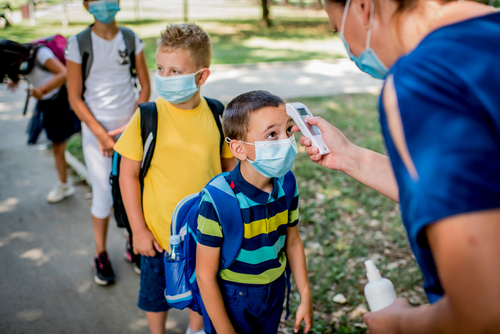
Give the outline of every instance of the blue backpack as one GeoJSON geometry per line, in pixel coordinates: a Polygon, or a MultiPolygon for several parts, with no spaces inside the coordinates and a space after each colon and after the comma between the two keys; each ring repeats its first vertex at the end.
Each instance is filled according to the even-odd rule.
{"type": "MultiPolygon", "coordinates": [[[[171,235],[178,235],[181,240],[181,257],[179,261],[173,262],[164,261],[166,282],[165,297],[168,304],[173,308],[180,309],[188,308],[203,315],[206,325],[208,320],[196,279],[196,255],[198,218],[201,199],[205,193],[209,196],[218,216],[224,235],[223,242],[221,246],[219,271],[229,268],[236,258],[241,248],[243,240],[244,225],[238,201],[233,191],[227,182],[225,177],[229,172],[216,175],[199,193],[188,196],[178,203],[174,211],[171,223],[171,235]]],[[[288,210],[294,197],[295,183],[295,178],[292,172],[288,172],[285,176],[278,179],[284,190],[288,210]]],[[[287,301],[290,291],[290,280],[291,272],[287,264],[286,274],[287,288],[287,301]]],[[[289,313],[287,302],[287,317],[289,313]]]]}

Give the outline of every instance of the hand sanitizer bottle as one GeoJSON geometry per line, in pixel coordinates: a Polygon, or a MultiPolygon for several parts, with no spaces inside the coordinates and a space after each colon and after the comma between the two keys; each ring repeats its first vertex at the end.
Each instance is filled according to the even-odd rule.
{"type": "Polygon", "coordinates": [[[372,260],[368,260],[364,262],[367,272],[368,283],[365,285],[364,292],[371,312],[376,312],[391,305],[395,301],[397,297],[393,285],[389,279],[382,278],[379,271],[372,260]]]}

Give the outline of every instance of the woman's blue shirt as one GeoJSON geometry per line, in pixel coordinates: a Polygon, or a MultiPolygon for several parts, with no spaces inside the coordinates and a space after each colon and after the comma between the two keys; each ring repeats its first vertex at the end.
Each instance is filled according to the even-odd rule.
{"type": "Polygon", "coordinates": [[[400,204],[403,222],[406,228],[411,246],[424,277],[424,288],[431,303],[435,302],[445,293],[440,283],[434,260],[427,242],[425,227],[446,217],[469,212],[500,208],[500,12],[442,27],[431,33],[410,53],[399,59],[390,70],[388,77],[393,77],[406,145],[417,174],[411,175],[397,150],[389,129],[383,103],[384,87],[379,104],[381,126],[387,149],[399,187],[400,204]]]}

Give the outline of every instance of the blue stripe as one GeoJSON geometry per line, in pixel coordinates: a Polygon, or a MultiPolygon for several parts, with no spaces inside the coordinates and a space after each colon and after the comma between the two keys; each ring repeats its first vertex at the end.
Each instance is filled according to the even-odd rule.
{"type": "Polygon", "coordinates": [[[191,296],[183,298],[172,300],[171,300],[167,298],[165,299],[167,300],[169,304],[173,305],[178,303],[190,300],[194,299],[193,298],[192,294],[191,296]]]}
{"type": "Polygon", "coordinates": [[[229,270],[238,273],[252,275],[259,275],[271,269],[276,268],[280,268],[281,264],[278,257],[277,259],[267,261],[256,264],[250,264],[238,261],[236,261],[230,266],[229,270]]]}
{"type": "Polygon", "coordinates": [[[273,246],[263,247],[252,251],[244,250],[246,249],[241,249],[236,259],[238,261],[243,262],[249,264],[256,264],[264,262],[271,260],[277,259],[279,253],[283,248],[285,244],[286,235],[281,235],[278,239],[273,246]]]}

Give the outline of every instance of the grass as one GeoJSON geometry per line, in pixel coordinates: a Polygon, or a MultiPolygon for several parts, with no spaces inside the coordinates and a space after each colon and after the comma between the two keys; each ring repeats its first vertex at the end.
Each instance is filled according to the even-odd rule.
{"type": "MultiPolygon", "coordinates": [[[[335,46],[335,41],[339,39],[331,33],[328,22],[325,18],[288,18],[284,17],[274,19],[274,27],[266,28],[261,25],[259,20],[236,20],[202,21],[196,22],[210,34],[213,44],[213,53],[212,64],[233,64],[280,61],[295,61],[315,59],[329,59],[343,57],[335,46]]],[[[64,30],[58,21],[44,21],[35,26],[31,26],[26,22],[2,30],[2,37],[24,43],[43,37],[59,33],[68,38],[86,28],[90,22],[72,23],[64,30]]],[[[145,52],[149,69],[155,69],[156,39],[160,36],[160,32],[165,29],[167,22],[154,20],[144,20],[139,23],[131,21],[119,22],[133,30],[145,41],[145,52]]]]}
{"type": "MultiPolygon", "coordinates": [[[[422,277],[409,247],[397,204],[340,172],[326,169],[312,163],[302,149],[300,149],[293,169],[296,176],[300,192],[300,218],[299,229],[304,242],[314,303],[314,327],[310,333],[364,333],[366,329],[362,323],[362,314],[367,308],[363,292],[364,285],[367,283],[363,261],[369,258],[374,260],[384,276],[392,281],[399,296],[406,297],[416,306],[427,300],[422,289],[422,277]],[[346,304],[336,304],[332,299],[339,292],[347,298],[346,304]]],[[[316,98],[293,99],[306,104],[315,115],[322,116],[340,129],[355,144],[383,153],[384,149],[379,127],[376,96],[369,94],[358,94],[316,98]]],[[[81,138],[75,135],[68,144],[69,151],[81,160],[81,138]]],[[[282,324],[281,333],[293,333],[294,316],[282,324]]],[[[299,300],[296,290],[292,288],[290,305],[292,312],[296,310],[299,300]]]]}

